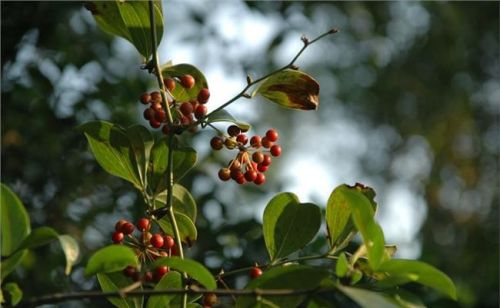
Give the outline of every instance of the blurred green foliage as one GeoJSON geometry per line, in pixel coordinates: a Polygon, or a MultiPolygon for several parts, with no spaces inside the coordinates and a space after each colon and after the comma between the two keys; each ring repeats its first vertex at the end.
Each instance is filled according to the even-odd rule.
{"type": "MultiPolygon", "coordinates": [[[[371,129],[387,127],[398,136],[383,157],[376,157],[367,149],[357,162],[364,175],[381,178],[383,183],[403,181],[407,165],[398,171],[391,163],[399,160],[404,152],[413,152],[412,143],[416,140],[429,146],[432,159],[429,172],[410,179],[410,186],[426,199],[427,215],[417,239],[421,244],[421,259],[448,273],[457,284],[460,307],[498,307],[498,227],[499,81],[498,2],[428,2],[341,3],[319,2],[248,2],[240,5],[243,14],[279,19],[280,23],[266,47],[253,57],[222,57],[229,68],[237,67],[254,72],[264,72],[289,60],[281,54],[289,38],[305,33],[316,35],[335,25],[342,31],[305,60],[306,71],[317,78],[321,85],[321,110],[306,121],[328,123],[336,110],[343,110],[345,116],[371,129]]],[[[1,128],[2,180],[18,194],[28,208],[33,226],[48,225],[79,239],[83,256],[107,243],[115,221],[120,218],[137,219],[142,213],[142,203],[130,185],[105,173],[88,152],[84,137],[73,128],[89,120],[101,119],[127,126],[142,121],[137,98],[143,91],[154,88],[154,78],[140,69],[140,57],[124,43],[98,31],[88,13],[77,2],[40,2],[28,3],[2,2],[2,115],[1,128]]],[[[265,261],[267,257],[259,223],[250,215],[234,218],[240,204],[261,199],[262,188],[221,187],[212,165],[221,158],[206,152],[197,168],[182,183],[194,191],[201,214],[197,222],[200,238],[188,254],[215,270],[223,266],[228,269],[265,261]]],[[[34,250],[24,261],[23,267],[8,279],[19,281],[26,298],[47,293],[94,288],[95,281],[83,278],[84,257],[69,278],[64,277],[64,256],[50,246],[34,250]]],[[[232,43],[223,40],[203,12],[226,9],[216,2],[194,3],[167,2],[165,7],[180,10],[174,18],[166,8],[166,35],[182,29],[201,29],[185,33],[181,40],[213,43],[221,49],[232,43]]],[[[260,116],[252,123],[256,128],[274,125],[286,131],[289,121],[297,121],[297,113],[283,113],[273,106],[259,105],[260,116]]],[[[441,307],[458,305],[418,289],[430,306],[441,307]]],[[[285,184],[276,178],[266,188],[275,192],[285,184]]],[[[185,142],[209,143],[205,133],[185,142]]],[[[310,249],[318,249],[326,242],[320,238],[310,249]]],[[[207,54],[200,51],[199,62],[208,61],[207,54]]],[[[284,135],[290,139],[294,128],[284,135]]],[[[236,286],[241,287],[244,281],[236,280],[236,286]]]]}

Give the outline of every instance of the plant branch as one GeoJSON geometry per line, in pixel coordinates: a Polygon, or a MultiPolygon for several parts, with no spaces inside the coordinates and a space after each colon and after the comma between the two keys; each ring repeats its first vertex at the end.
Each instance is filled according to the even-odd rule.
{"type": "Polygon", "coordinates": [[[173,289],[155,290],[151,289],[145,290],[136,290],[124,292],[120,291],[105,292],[97,291],[87,291],[68,293],[56,293],[34,298],[30,300],[20,303],[18,307],[33,307],[41,305],[66,301],[72,300],[91,299],[97,299],[111,297],[133,297],[159,295],[176,294],[184,294],[189,295],[214,293],[219,296],[245,296],[260,297],[264,296],[268,297],[283,296],[291,296],[315,293],[329,292],[333,291],[330,289],[258,289],[251,290],[245,289],[233,289],[231,290],[225,289],[206,290],[192,287],[188,289],[173,289]]]}
{"type": "Polygon", "coordinates": [[[246,91],[254,85],[273,75],[278,73],[286,69],[294,67],[295,62],[304,51],[307,47],[328,35],[337,33],[339,31],[336,29],[330,29],[330,30],[322,34],[310,41],[303,39],[304,44],[303,46],[289,63],[284,66],[261,77],[255,80],[251,80],[250,78],[247,78],[247,85],[243,88],[244,89],[232,98],[222,105],[215,109],[207,115],[207,117],[216,112],[221,110],[225,108],[232,103],[242,97],[248,97],[246,91]]]}

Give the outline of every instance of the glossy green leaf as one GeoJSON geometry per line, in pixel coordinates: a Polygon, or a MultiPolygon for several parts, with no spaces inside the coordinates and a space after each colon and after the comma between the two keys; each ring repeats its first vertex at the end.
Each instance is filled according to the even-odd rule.
{"type": "Polygon", "coordinates": [[[306,73],[296,70],[286,69],[271,76],[264,80],[260,86],[256,90],[253,95],[258,94],[283,107],[302,110],[314,110],[318,108],[319,102],[319,83],[306,73]]]}
{"type": "MultiPolygon", "coordinates": [[[[196,221],[197,211],[196,203],[194,199],[190,193],[186,188],[179,184],[174,184],[173,189],[173,206],[176,212],[184,214],[190,218],[194,222],[196,221]]],[[[158,195],[156,200],[161,204],[164,205],[166,204],[167,196],[167,191],[164,191],[158,195]]]]}
{"type": "MultiPolygon", "coordinates": [[[[188,246],[192,246],[197,239],[197,230],[195,225],[193,221],[186,215],[176,211],[174,213],[176,219],[180,237],[182,241],[188,244],[188,246]]],[[[167,234],[173,236],[174,230],[170,221],[167,216],[157,221],[163,231],[167,234]]]]}
{"type": "Polygon", "coordinates": [[[69,275],[71,271],[72,267],[76,262],[78,259],[80,251],[79,248],[78,244],[74,238],[68,235],[59,235],[58,238],[59,241],[62,249],[65,255],[66,260],[65,273],[67,275],[69,275]]]}
{"type": "Polygon", "coordinates": [[[226,122],[232,123],[239,127],[242,131],[247,131],[251,128],[250,124],[236,120],[230,113],[223,109],[218,111],[210,113],[207,117],[206,120],[207,123],[226,122]]]}
{"type": "MultiPolygon", "coordinates": [[[[164,295],[154,295],[149,297],[147,304],[147,308],[159,308],[170,307],[170,304],[180,304],[181,298],[182,300],[182,295],[176,294],[166,294],[164,295]]],[[[155,285],[154,290],[178,289],[182,289],[183,287],[181,274],[177,272],[169,272],[163,276],[159,282],[155,285]]]]}
{"type": "MultiPolygon", "coordinates": [[[[322,268],[295,264],[286,266],[276,267],[263,273],[263,275],[251,281],[245,289],[280,289],[303,290],[311,290],[316,288],[320,285],[321,281],[330,274],[322,268]]],[[[295,296],[282,296],[264,297],[265,300],[279,307],[297,307],[300,302],[305,298],[302,294],[295,296]]],[[[246,307],[255,307],[258,303],[256,297],[239,297],[235,306],[241,308],[246,307]]],[[[262,307],[270,307],[261,302],[262,307]]]]}
{"type": "Polygon", "coordinates": [[[363,276],[363,272],[357,269],[356,269],[352,272],[351,277],[350,285],[354,285],[361,280],[363,276]]]}
{"type": "Polygon", "coordinates": [[[4,297],[8,300],[6,300],[10,305],[14,306],[18,304],[22,299],[23,295],[22,291],[17,284],[13,282],[9,282],[2,287],[2,290],[6,292],[6,297],[4,294],[4,297]]]}
{"type": "MultiPolygon", "coordinates": [[[[167,188],[167,178],[168,154],[169,150],[166,139],[163,138],[156,141],[151,154],[151,161],[152,169],[149,183],[156,193],[158,194],[167,188]]],[[[195,150],[189,147],[182,147],[174,146],[173,165],[174,181],[177,182],[195,165],[197,159],[197,155],[195,150]]]]}
{"type": "Polygon", "coordinates": [[[383,280],[379,281],[378,285],[385,286],[389,286],[402,284],[410,282],[416,282],[434,289],[454,299],[457,299],[456,289],[452,280],[444,273],[432,266],[423,262],[414,260],[392,259],[385,262],[379,267],[378,271],[388,274],[388,277],[383,280]]]}
{"type": "Polygon", "coordinates": [[[98,273],[108,273],[117,271],[121,270],[130,265],[134,266],[138,266],[138,260],[135,254],[134,250],[128,247],[120,245],[111,245],[100,249],[93,254],[90,258],[85,269],[85,275],[88,276],[98,273]]]}
{"type": "Polygon", "coordinates": [[[409,292],[408,292],[401,288],[397,288],[393,290],[384,290],[384,293],[389,294],[395,301],[397,303],[402,307],[409,308],[424,308],[426,307],[423,303],[419,297],[409,292]]]}
{"type": "Polygon", "coordinates": [[[1,234],[1,256],[8,256],[13,253],[30,232],[30,224],[29,217],[25,209],[23,204],[16,194],[10,190],[7,186],[2,183],[1,186],[0,196],[1,204],[1,224],[0,228],[1,234]]]}
{"type": "Polygon", "coordinates": [[[359,288],[338,285],[338,289],[343,293],[350,298],[355,302],[362,307],[371,308],[392,308],[401,307],[398,302],[394,300],[391,296],[383,293],[375,292],[359,288]]]}
{"type": "Polygon", "coordinates": [[[176,270],[180,272],[184,272],[193,279],[197,281],[207,289],[210,290],[216,289],[217,285],[215,280],[212,274],[201,264],[193,260],[189,259],[182,259],[175,257],[170,257],[166,258],[162,258],[158,259],[154,262],[154,267],[162,265],[168,266],[172,269],[176,270]]]}
{"type": "Polygon", "coordinates": [[[128,137],[133,156],[134,156],[139,178],[141,182],[143,187],[147,187],[147,172],[150,160],[150,154],[154,144],[154,139],[148,129],[143,126],[139,125],[135,125],[126,129],[126,133],[128,137]]]}
{"type": "Polygon", "coordinates": [[[190,64],[182,64],[174,65],[168,64],[162,67],[162,73],[165,79],[169,77],[174,79],[176,83],[175,89],[171,93],[176,101],[181,102],[190,101],[188,100],[197,99],[199,92],[202,88],[208,88],[208,84],[205,77],[201,71],[194,66],[190,64]],[[195,85],[190,89],[184,88],[179,82],[178,78],[188,74],[193,76],[195,80],[195,85]]]}
{"type": "MultiPolygon", "coordinates": [[[[93,1],[86,4],[86,8],[90,10],[98,25],[102,30],[110,34],[119,36],[131,42],[143,56],[147,59],[152,55],[152,49],[151,32],[148,1],[93,1]]],[[[154,1],[155,22],[157,34],[157,44],[160,43],[163,33],[163,17],[161,5],[161,1],[154,1]]]]}
{"type": "Polygon", "coordinates": [[[281,193],[272,198],[266,207],[263,218],[263,226],[264,238],[268,252],[272,261],[286,256],[302,248],[312,240],[319,230],[321,223],[321,213],[319,207],[310,203],[301,204],[296,196],[291,193],[281,193]]]}
{"type": "Polygon", "coordinates": [[[347,273],[349,270],[349,264],[347,260],[346,256],[344,252],[342,252],[339,256],[337,260],[336,265],[335,272],[338,277],[344,277],[347,273]]]}
{"type": "Polygon", "coordinates": [[[84,133],[89,143],[90,148],[96,159],[103,169],[109,173],[131,182],[135,187],[140,188],[141,184],[138,172],[133,159],[129,140],[123,129],[111,123],[103,121],[94,121],[83,124],[79,127],[84,133]]]}
{"type": "MultiPolygon", "coordinates": [[[[120,290],[128,286],[132,283],[132,280],[124,275],[120,270],[119,272],[107,273],[108,274],[100,273],[97,274],[97,278],[103,292],[115,292],[120,290]]],[[[116,307],[123,308],[142,307],[143,297],[108,297],[107,300],[112,303],[116,307]]],[[[141,288],[138,289],[141,290],[141,288]]]]}
{"type": "Polygon", "coordinates": [[[11,255],[7,258],[3,260],[0,262],[1,274],[1,281],[3,281],[16,267],[22,260],[26,255],[28,251],[26,250],[21,250],[11,255]]]}

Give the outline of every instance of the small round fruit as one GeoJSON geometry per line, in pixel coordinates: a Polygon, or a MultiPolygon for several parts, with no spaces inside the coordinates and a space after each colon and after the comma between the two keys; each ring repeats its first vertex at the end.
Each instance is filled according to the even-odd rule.
{"type": "Polygon", "coordinates": [[[147,104],[151,101],[151,97],[149,93],[143,93],[140,98],[140,102],[143,104],[147,104]]]}
{"type": "Polygon", "coordinates": [[[259,267],[253,267],[250,271],[250,277],[254,279],[262,275],[263,272],[262,271],[259,267]]]}
{"type": "Polygon", "coordinates": [[[128,266],[123,270],[123,274],[128,277],[133,277],[133,275],[137,272],[137,268],[133,266],[128,266]]]}
{"type": "Polygon", "coordinates": [[[161,103],[162,101],[162,100],[160,92],[156,91],[152,92],[151,91],[150,97],[151,95],[151,101],[154,103],[161,103]]]}
{"type": "Polygon", "coordinates": [[[160,248],[163,247],[164,243],[164,239],[162,235],[160,234],[155,234],[151,237],[150,242],[150,244],[156,248],[160,248]]]}
{"type": "Polygon", "coordinates": [[[150,229],[150,223],[149,219],[145,218],[142,218],[138,220],[137,224],[137,228],[141,231],[145,231],[150,229]]]}
{"type": "Polygon", "coordinates": [[[120,219],[115,225],[115,231],[123,232],[122,230],[123,224],[124,226],[127,222],[126,220],[122,219],[120,219]]]}
{"type": "Polygon", "coordinates": [[[122,232],[116,231],[112,234],[112,241],[116,244],[118,244],[122,242],[124,238],[124,234],[122,232]]]}
{"type": "Polygon", "coordinates": [[[121,232],[122,232],[126,235],[132,234],[135,228],[135,227],[132,223],[128,222],[126,222],[121,228],[121,232]]]}
{"type": "Polygon", "coordinates": [[[153,276],[152,272],[148,271],[149,272],[144,273],[143,279],[144,281],[149,282],[153,281],[153,276]]]}
{"type": "Polygon", "coordinates": [[[231,169],[230,174],[232,179],[236,181],[238,181],[239,178],[244,178],[244,176],[240,169],[233,168],[235,169],[231,169]]]}
{"type": "Polygon", "coordinates": [[[227,128],[227,131],[229,135],[234,137],[235,136],[239,135],[241,133],[241,129],[237,126],[236,125],[232,125],[227,128]]]}
{"type": "Polygon", "coordinates": [[[195,85],[195,81],[194,77],[188,74],[180,77],[181,85],[185,88],[190,89],[195,85]]]}
{"type": "Polygon", "coordinates": [[[254,183],[257,185],[263,185],[261,184],[265,183],[265,181],[266,179],[264,174],[262,173],[258,173],[256,179],[255,177],[254,183]]]}
{"type": "Polygon", "coordinates": [[[145,108],[143,115],[144,119],[148,120],[153,119],[154,119],[155,114],[155,110],[152,108],[147,108],[146,110],[145,108]]]}
{"type": "Polygon", "coordinates": [[[204,295],[203,300],[203,304],[206,306],[211,307],[217,304],[218,303],[218,299],[216,294],[212,293],[208,293],[204,295]]]}
{"type": "Polygon", "coordinates": [[[210,144],[212,148],[212,149],[217,150],[221,150],[223,148],[224,144],[224,143],[221,137],[217,136],[216,136],[211,139],[210,144]]]}
{"type": "Polygon", "coordinates": [[[164,84],[168,91],[171,92],[175,89],[176,85],[175,80],[169,77],[164,79],[164,84]]]}
{"type": "Polygon", "coordinates": [[[266,136],[261,139],[261,145],[265,148],[270,148],[273,144],[274,143],[270,141],[267,137],[268,136],[266,136]]]}
{"type": "Polygon", "coordinates": [[[204,105],[198,104],[200,105],[197,105],[195,110],[194,112],[195,118],[199,120],[203,118],[207,113],[207,107],[204,105]]]}
{"type": "Polygon", "coordinates": [[[168,235],[167,235],[163,237],[164,241],[164,248],[169,249],[171,249],[175,244],[174,238],[172,236],[168,235]]]}
{"type": "Polygon", "coordinates": [[[261,137],[257,135],[256,136],[252,136],[250,140],[250,145],[254,148],[260,148],[261,146],[261,137]]]}
{"type": "Polygon", "coordinates": [[[160,280],[165,274],[169,272],[169,270],[167,266],[159,266],[155,268],[155,273],[154,275],[156,280],[160,280]]]}
{"type": "Polygon", "coordinates": [[[266,133],[266,136],[268,140],[272,142],[276,142],[278,139],[278,135],[277,131],[273,129],[269,129],[266,133]]]}
{"type": "Polygon", "coordinates": [[[261,164],[258,164],[257,166],[257,170],[260,172],[264,172],[268,170],[268,166],[265,166],[261,164]]]}
{"type": "Polygon", "coordinates": [[[208,88],[202,88],[199,93],[197,97],[199,103],[201,104],[205,104],[208,100],[210,96],[210,93],[208,88]]]}
{"type": "Polygon", "coordinates": [[[264,154],[260,152],[254,152],[252,155],[252,160],[257,163],[258,163],[258,164],[263,162],[264,158],[264,154]]]}
{"type": "Polygon", "coordinates": [[[253,182],[256,178],[257,176],[257,172],[255,170],[249,169],[251,170],[247,170],[244,175],[246,180],[249,182],[253,182]]]}
{"type": "Polygon", "coordinates": [[[264,158],[261,164],[264,166],[268,166],[271,165],[272,160],[271,156],[270,156],[266,154],[264,154],[264,158]]]}
{"type": "Polygon", "coordinates": [[[155,119],[151,119],[150,121],[149,119],[149,124],[150,124],[152,128],[159,128],[161,126],[161,122],[160,122],[155,119]]]}
{"type": "Polygon", "coordinates": [[[183,102],[179,108],[180,112],[186,116],[188,116],[193,113],[193,105],[189,102],[183,102]]]}
{"type": "Polygon", "coordinates": [[[246,145],[248,141],[248,139],[246,135],[244,134],[239,134],[238,136],[237,134],[236,140],[237,142],[243,144],[241,145],[246,145]]]}
{"type": "Polygon", "coordinates": [[[231,177],[231,171],[227,168],[221,168],[218,173],[218,177],[223,181],[228,181],[231,177]]]}
{"type": "Polygon", "coordinates": [[[271,155],[277,157],[281,155],[281,147],[278,145],[273,145],[272,147],[271,145],[270,151],[271,155]]]}
{"type": "Polygon", "coordinates": [[[157,110],[155,114],[155,120],[159,122],[163,122],[166,118],[166,113],[162,110],[157,110]]]}

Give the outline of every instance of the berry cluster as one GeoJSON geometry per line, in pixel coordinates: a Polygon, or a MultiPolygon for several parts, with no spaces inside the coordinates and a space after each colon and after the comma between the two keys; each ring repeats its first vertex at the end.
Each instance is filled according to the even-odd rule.
{"type": "MultiPolygon", "coordinates": [[[[209,101],[210,93],[209,88],[202,88],[198,93],[197,98],[182,102],[178,102],[168,95],[168,105],[171,110],[174,123],[171,125],[166,124],[166,112],[163,105],[163,101],[160,92],[156,91],[142,94],[140,98],[140,102],[145,105],[150,105],[143,113],[144,118],[149,121],[151,127],[156,128],[162,127],[162,131],[166,136],[171,132],[179,135],[185,129],[189,127],[190,131],[194,132],[197,126],[190,126],[197,120],[204,118],[207,113],[207,108],[205,104],[209,101]]],[[[191,89],[195,86],[196,82],[193,76],[187,74],[182,76],[176,80],[176,79],[168,77],[164,79],[165,86],[171,94],[179,83],[184,89],[191,89]]]]}
{"type": "Polygon", "coordinates": [[[278,133],[273,129],[269,129],[263,137],[258,135],[252,136],[249,140],[244,131],[235,125],[230,125],[227,130],[228,136],[216,136],[212,138],[210,142],[211,146],[214,150],[220,150],[224,147],[228,149],[238,149],[239,151],[235,158],[229,162],[228,167],[221,168],[218,173],[219,178],[224,181],[232,179],[239,184],[243,184],[248,182],[252,182],[258,185],[264,184],[266,179],[264,173],[269,167],[272,161],[271,156],[277,157],[281,155],[281,147],[275,143],[278,139],[278,133]]]}
{"type": "MultiPolygon", "coordinates": [[[[116,244],[124,244],[134,248],[140,261],[140,264],[145,264],[158,258],[177,254],[175,242],[172,236],[164,234],[160,232],[154,234],[150,232],[151,228],[151,223],[149,219],[141,217],[135,225],[125,220],[119,220],[115,225],[115,231],[112,235],[112,241],[116,244]],[[133,235],[136,228],[140,231],[140,235],[136,237],[133,235]]],[[[123,272],[125,276],[129,277],[135,281],[143,280],[144,282],[158,281],[170,270],[165,266],[157,266],[154,271],[144,270],[129,265],[123,272]]]]}

